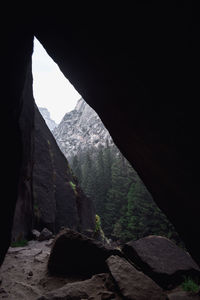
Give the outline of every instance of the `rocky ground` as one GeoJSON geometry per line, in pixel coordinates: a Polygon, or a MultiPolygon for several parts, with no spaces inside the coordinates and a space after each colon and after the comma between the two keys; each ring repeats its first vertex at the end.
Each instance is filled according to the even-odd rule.
{"type": "Polygon", "coordinates": [[[0,299],[18,300],[22,300],[24,299],[28,300],[37,299],[41,295],[45,293],[53,290],[59,288],[67,283],[75,281],[78,279],[72,278],[52,277],[48,275],[47,268],[47,263],[51,248],[52,240],[39,242],[37,241],[30,241],[27,246],[23,247],[9,248],[9,249],[4,262],[0,270],[0,299]]]}
{"type": "MultiPolygon", "coordinates": [[[[91,297],[85,299],[114,299],[119,300],[123,298],[110,291],[106,287],[105,282],[112,286],[112,282],[109,281],[108,274],[101,274],[93,276],[91,280],[87,280],[82,276],[75,276],[59,277],[48,275],[47,264],[53,241],[52,239],[48,241],[30,241],[26,247],[10,247],[0,271],[0,299],[19,300],[53,299],[57,299],[60,289],[62,286],[66,290],[66,284],[70,292],[69,299],[74,299],[73,295],[80,291],[85,293],[84,289],[86,288],[86,293],[91,293],[91,297]],[[47,298],[42,296],[47,294],[47,298]]],[[[65,299],[60,296],[60,299],[65,299]]]]}
{"type": "Polygon", "coordinates": [[[42,241],[35,240],[29,242],[27,246],[23,247],[10,247],[0,271],[0,299],[19,300],[86,300],[121,300],[125,299],[134,300],[185,300],[200,299],[199,293],[184,292],[179,284],[170,289],[162,288],[163,281],[156,285],[154,280],[158,281],[155,276],[156,272],[163,276],[170,276],[171,280],[171,286],[179,278],[175,276],[185,269],[185,274],[194,271],[197,267],[188,255],[183,251],[172,245],[170,241],[161,237],[149,237],[127,244],[126,255],[125,259],[123,252],[116,249],[108,249],[94,240],[90,239],[85,236],[70,230],[64,230],[54,239],[42,241]],[[153,264],[151,276],[146,275],[132,264],[131,260],[139,256],[149,264],[153,264]],[[164,258],[159,260],[159,251],[153,247],[159,242],[161,247],[163,243],[169,250],[171,259],[167,261],[167,253],[164,258]],[[182,259],[174,265],[173,258],[177,252],[182,259]],[[157,251],[157,256],[153,255],[154,251],[157,251]],[[87,278],[84,271],[88,271],[87,278]],[[145,249],[149,250],[145,255],[145,249]],[[157,257],[155,262],[152,260],[157,257]],[[142,252],[139,246],[142,246],[142,252]],[[56,274],[60,274],[59,278],[56,274]]]}

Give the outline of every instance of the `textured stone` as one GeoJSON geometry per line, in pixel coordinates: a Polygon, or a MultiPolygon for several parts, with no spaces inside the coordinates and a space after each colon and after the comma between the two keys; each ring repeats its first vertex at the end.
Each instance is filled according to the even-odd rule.
{"type": "Polygon", "coordinates": [[[200,275],[200,270],[199,268],[188,253],[179,247],[175,245],[172,241],[164,237],[158,236],[150,236],[143,238],[136,241],[132,241],[124,245],[122,249],[126,256],[130,259],[136,264],[149,276],[154,280],[161,286],[165,288],[172,288],[182,282],[185,276],[195,277],[200,275]]]}
{"type": "Polygon", "coordinates": [[[51,274],[57,274],[78,275],[91,276],[91,275],[107,271],[108,270],[105,261],[110,255],[117,254],[121,255],[119,250],[112,249],[105,246],[99,242],[74,231],[68,229],[61,231],[55,239],[54,245],[52,247],[48,263],[48,269],[51,274]]]}
{"type": "Polygon", "coordinates": [[[108,290],[107,285],[108,281],[111,281],[111,278],[109,278],[109,274],[97,274],[99,275],[94,275],[91,279],[73,283],[69,283],[64,286],[63,287],[45,294],[44,296],[38,298],[37,300],[54,300],[58,299],[63,300],[67,299],[72,300],[79,299],[102,300],[106,300],[113,299],[118,300],[123,299],[114,292],[108,290]]]}
{"type": "Polygon", "coordinates": [[[37,230],[35,229],[33,229],[31,233],[32,233],[33,240],[34,239],[38,240],[37,239],[39,238],[40,234],[41,233],[37,230]]]}
{"type": "MultiPolygon", "coordinates": [[[[32,92],[32,76],[31,59],[27,68],[26,75],[26,79],[24,84],[24,88],[21,97],[21,110],[19,118],[19,125],[21,136],[22,149],[23,155],[21,168],[19,178],[17,199],[12,230],[12,241],[18,241],[29,238],[31,233],[33,221],[32,198],[32,187],[31,181],[33,165],[34,133],[34,100],[32,92]]],[[[12,145],[13,152],[17,151],[12,145]]],[[[12,190],[12,187],[8,188],[12,190]]]]}
{"type": "Polygon", "coordinates": [[[108,131],[103,124],[101,120],[95,111],[81,98],[78,102],[74,110],[66,114],[58,126],[53,130],[53,134],[61,150],[64,154],[66,158],[70,160],[72,158],[76,155],[83,153],[92,148],[95,150],[100,146],[106,146],[106,142],[113,146],[113,141],[108,131]]]}
{"type": "Polygon", "coordinates": [[[41,232],[38,238],[38,241],[42,241],[49,240],[51,239],[53,235],[51,231],[50,231],[46,228],[44,228],[41,232]]]}
{"type": "Polygon", "coordinates": [[[200,296],[191,292],[182,291],[178,291],[167,295],[167,300],[200,300],[200,296]]]}
{"type": "Polygon", "coordinates": [[[25,257],[23,258],[27,257],[25,258],[36,256],[42,253],[42,250],[37,248],[25,247],[26,248],[22,251],[21,249],[17,254],[17,258],[21,258],[25,257]]]}
{"type": "Polygon", "coordinates": [[[107,259],[107,263],[111,273],[121,293],[125,299],[133,300],[137,299],[138,300],[145,300],[149,299],[154,300],[163,300],[167,298],[163,293],[161,288],[151,279],[141,272],[137,270],[128,262],[123,258],[116,256],[112,256],[107,259]]]}
{"type": "Polygon", "coordinates": [[[29,271],[28,276],[33,276],[33,272],[31,271],[29,271]]]}
{"type": "Polygon", "coordinates": [[[37,262],[44,263],[45,262],[47,257],[49,257],[50,253],[50,251],[44,251],[43,249],[43,251],[34,257],[34,261],[37,262]]]}
{"type": "Polygon", "coordinates": [[[41,229],[45,227],[52,231],[53,233],[57,233],[60,229],[63,226],[75,229],[79,231],[92,230],[94,229],[94,221],[95,217],[94,206],[92,200],[86,197],[74,177],[69,166],[68,162],[60,150],[52,134],[48,128],[44,120],[35,105],[35,144],[33,176],[33,184],[35,227],[41,229]],[[72,188],[72,182],[75,187],[75,189],[72,188]]]}

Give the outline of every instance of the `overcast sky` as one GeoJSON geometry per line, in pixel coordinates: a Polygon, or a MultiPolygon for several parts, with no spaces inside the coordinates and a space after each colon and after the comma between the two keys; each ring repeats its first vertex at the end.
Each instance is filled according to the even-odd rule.
{"type": "Polygon", "coordinates": [[[45,50],[38,40],[34,39],[34,50],[32,59],[33,71],[33,90],[34,96],[37,106],[42,107],[46,107],[49,111],[52,119],[57,123],[59,123],[67,111],[68,112],[73,110],[77,102],[81,97],[79,94],[70,83],[64,76],[58,67],[51,58],[50,58],[45,50]]]}

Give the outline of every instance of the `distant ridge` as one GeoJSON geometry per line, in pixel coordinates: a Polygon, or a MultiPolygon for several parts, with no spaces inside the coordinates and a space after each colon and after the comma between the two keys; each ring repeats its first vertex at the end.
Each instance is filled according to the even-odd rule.
{"type": "Polygon", "coordinates": [[[39,110],[47,125],[50,130],[53,131],[54,128],[58,126],[57,125],[55,121],[51,119],[50,114],[50,113],[47,108],[42,107],[38,107],[39,110]]]}
{"type": "Polygon", "coordinates": [[[109,133],[103,124],[100,118],[94,110],[81,98],[78,102],[74,110],[70,112],[66,113],[59,125],[53,130],[53,134],[61,150],[68,159],[82,152],[84,152],[93,147],[97,149],[100,145],[105,147],[106,143],[113,145],[112,139],[109,133]]]}

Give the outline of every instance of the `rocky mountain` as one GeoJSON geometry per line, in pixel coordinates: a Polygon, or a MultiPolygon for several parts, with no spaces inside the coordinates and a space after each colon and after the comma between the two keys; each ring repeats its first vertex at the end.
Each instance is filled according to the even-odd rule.
{"type": "Polygon", "coordinates": [[[115,145],[108,131],[95,111],[81,98],[73,111],[66,113],[60,124],[53,130],[54,136],[61,150],[66,157],[85,194],[94,201],[96,211],[100,219],[101,224],[106,237],[115,241],[124,242],[154,234],[161,235],[169,237],[178,244],[182,244],[174,228],[156,205],[152,197],[135,171],[129,163],[123,156],[115,145]]]}
{"type": "Polygon", "coordinates": [[[101,120],[95,111],[81,98],[78,102],[74,110],[68,113],[66,113],[60,124],[53,130],[53,134],[61,150],[68,159],[87,150],[88,149],[93,147],[97,149],[100,145],[105,147],[107,142],[111,145],[113,145],[112,139],[109,133],[106,129],[101,120]]]}
{"type": "Polygon", "coordinates": [[[57,125],[55,121],[51,119],[50,114],[50,113],[47,108],[39,107],[38,106],[39,111],[44,119],[49,129],[52,131],[57,125]]]}

